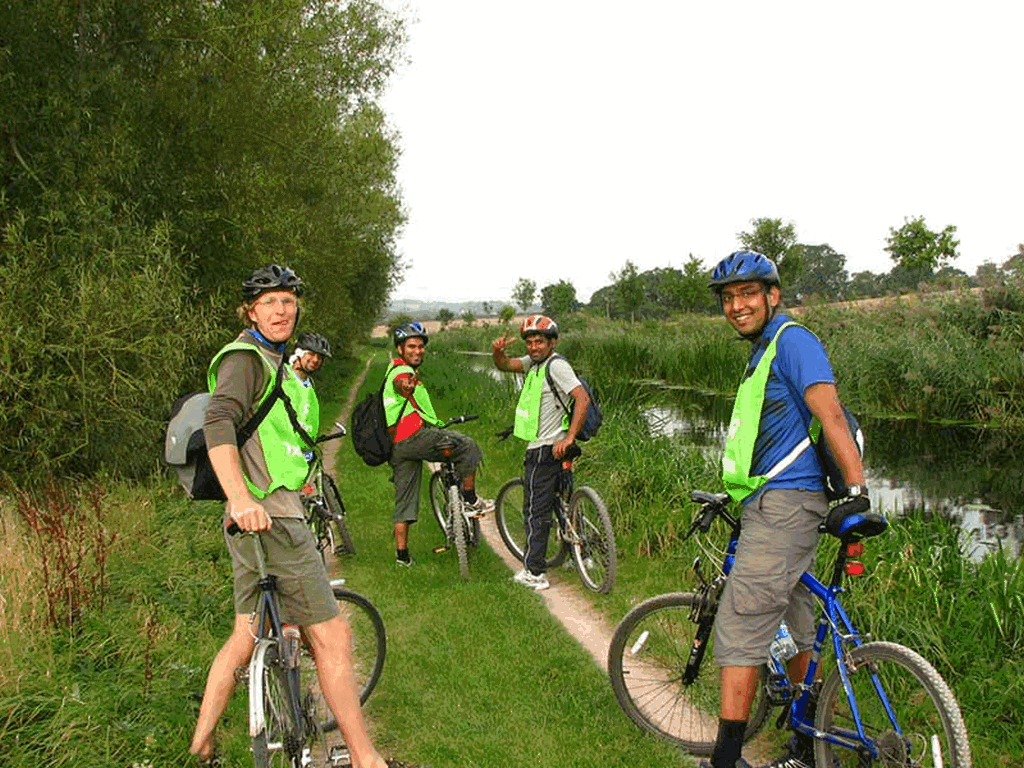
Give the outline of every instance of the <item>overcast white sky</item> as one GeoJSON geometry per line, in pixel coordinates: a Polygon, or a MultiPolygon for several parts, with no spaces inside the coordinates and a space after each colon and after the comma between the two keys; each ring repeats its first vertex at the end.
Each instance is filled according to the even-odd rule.
{"type": "Polygon", "coordinates": [[[399,177],[410,218],[400,245],[408,269],[395,299],[503,300],[520,277],[532,278],[539,288],[566,278],[584,301],[629,259],[641,269],[683,265],[692,252],[709,268],[737,246],[736,235],[760,216],[794,223],[800,243],[827,243],[846,256],[849,272],[890,270],[885,238],[908,217],[923,216],[931,230],[957,225],[961,257],[953,264],[971,275],[983,261],[1004,262],[1024,239],[1024,7],[1020,0],[862,0],[856,3],[638,0],[628,3],[600,0],[391,0],[406,5],[417,20],[410,27],[409,65],[395,79],[384,103],[403,147],[399,177]]]}

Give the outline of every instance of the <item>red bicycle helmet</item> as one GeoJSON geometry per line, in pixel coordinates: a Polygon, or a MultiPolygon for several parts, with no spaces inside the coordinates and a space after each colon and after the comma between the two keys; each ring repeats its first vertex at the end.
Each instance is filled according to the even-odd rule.
{"type": "Polygon", "coordinates": [[[541,334],[548,338],[557,338],[559,334],[557,324],[549,317],[542,315],[533,315],[526,318],[523,322],[520,329],[520,334],[523,339],[532,334],[541,334]]]}

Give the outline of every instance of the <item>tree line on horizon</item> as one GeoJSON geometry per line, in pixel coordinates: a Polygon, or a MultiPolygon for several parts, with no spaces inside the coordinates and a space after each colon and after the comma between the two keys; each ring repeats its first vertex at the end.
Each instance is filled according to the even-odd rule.
{"type": "MultiPolygon", "coordinates": [[[[775,261],[781,274],[783,299],[788,306],[889,296],[922,290],[949,290],[1024,281],[1024,244],[1000,263],[985,261],[972,277],[952,264],[959,255],[955,226],[949,225],[938,231],[929,228],[923,217],[906,218],[901,226],[890,228],[886,248],[894,265],[888,273],[877,274],[867,271],[848,274],[845,257],[827,244],[800,244],[794,223],[777,218],[753,218],[750,230],[737,233],[738,246],[764,253],[775,261]]],[[[631,260],[609,275],[610,283],[594,292],[587,303],[578,302],[573,284],[563,279],[539,289],[531,278],[520,278],[513,288],[509,301],[523,311],[539,305],[543,312],[560,317],[580,310],[614,319],[635,320],[664,318],[679,312],[718,314],[719,308],[708,288],[709,267],[691,253],[682,268],[658,267],[641,272],[631,260]]]]}

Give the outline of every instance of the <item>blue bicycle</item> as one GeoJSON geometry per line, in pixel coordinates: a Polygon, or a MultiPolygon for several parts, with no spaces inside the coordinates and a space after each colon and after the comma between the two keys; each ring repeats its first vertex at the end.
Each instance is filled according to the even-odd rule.
{"type": "MultiPolygon", "coordinates": [[[[828,516],[821,529],[841,541],[828,585],[806,572],[800,580],[822,604],[822,611],[806,677],[795,687],[788,680],[783,660],[773,658],[761,669],[761,683],[749,718],[746,739],[750,739],[762,728],[773,706],[783,707],[776,724],[815,738],[815,764],[835,768],[881,766],[897,768],[971,768],[971,756],[966,728],[952,690],[928,661],[907,647],[887,642],[869,641],[855,629],[840,601],[843,576],[857,567],[864,539],[884,532],[888,524],[882,515],[871,512],[828,516]],[[807,717],[811,691],[819,691],[814,721],[807,717]],[[833,654],[823,660],[823,650],[830,638],[833,654]]],[[[690,498],[703,506],[686,535],[708,532],[715,519],[722,519],[732,530],[719,573],[709,579],[703,575],[700,556],[693,563],[701,587],[694,593],[671,593],[650,598],[632,609],[617,626],[609,649],[608,672],[618,702],[629,717],[643,729],[698,755],[712,753],[718,728],[720,685],[717,667],[701,668],[713,639],[713,625],[719,598],[734,561],[741,521],[728,513],[729,495],[693,491],[690,498]]]]}

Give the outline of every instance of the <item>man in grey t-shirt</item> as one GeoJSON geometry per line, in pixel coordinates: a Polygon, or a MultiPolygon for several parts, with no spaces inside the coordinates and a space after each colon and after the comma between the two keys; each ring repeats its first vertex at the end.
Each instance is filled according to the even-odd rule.
{"type": "Polygon", "coordinates": [[[553,354],[558,338],[557,324],[544,315],[532,315],[523,322],[519,333],[526,343],[527,356],[509,359],[505,350],[515,339],[507,334],[492,343],[493,364],[501,371],[524,373],[524,382],[516,408],[514,434],[528,443],[524,463],[524,520],[526,539],[524,551],[524,568],[514,576],[516,582],[539,591],[550,586],[546,576],[546,549],[552,523],[554,499],[557,494],[561,460],[579,455],[575,440],[586,418],[589,397],[570,365],[563,357],[553,354]],[[574,402],[571,414],[561,405],[574,402]],[[548,374],[559,394],[552,392],[548,374]]]}

